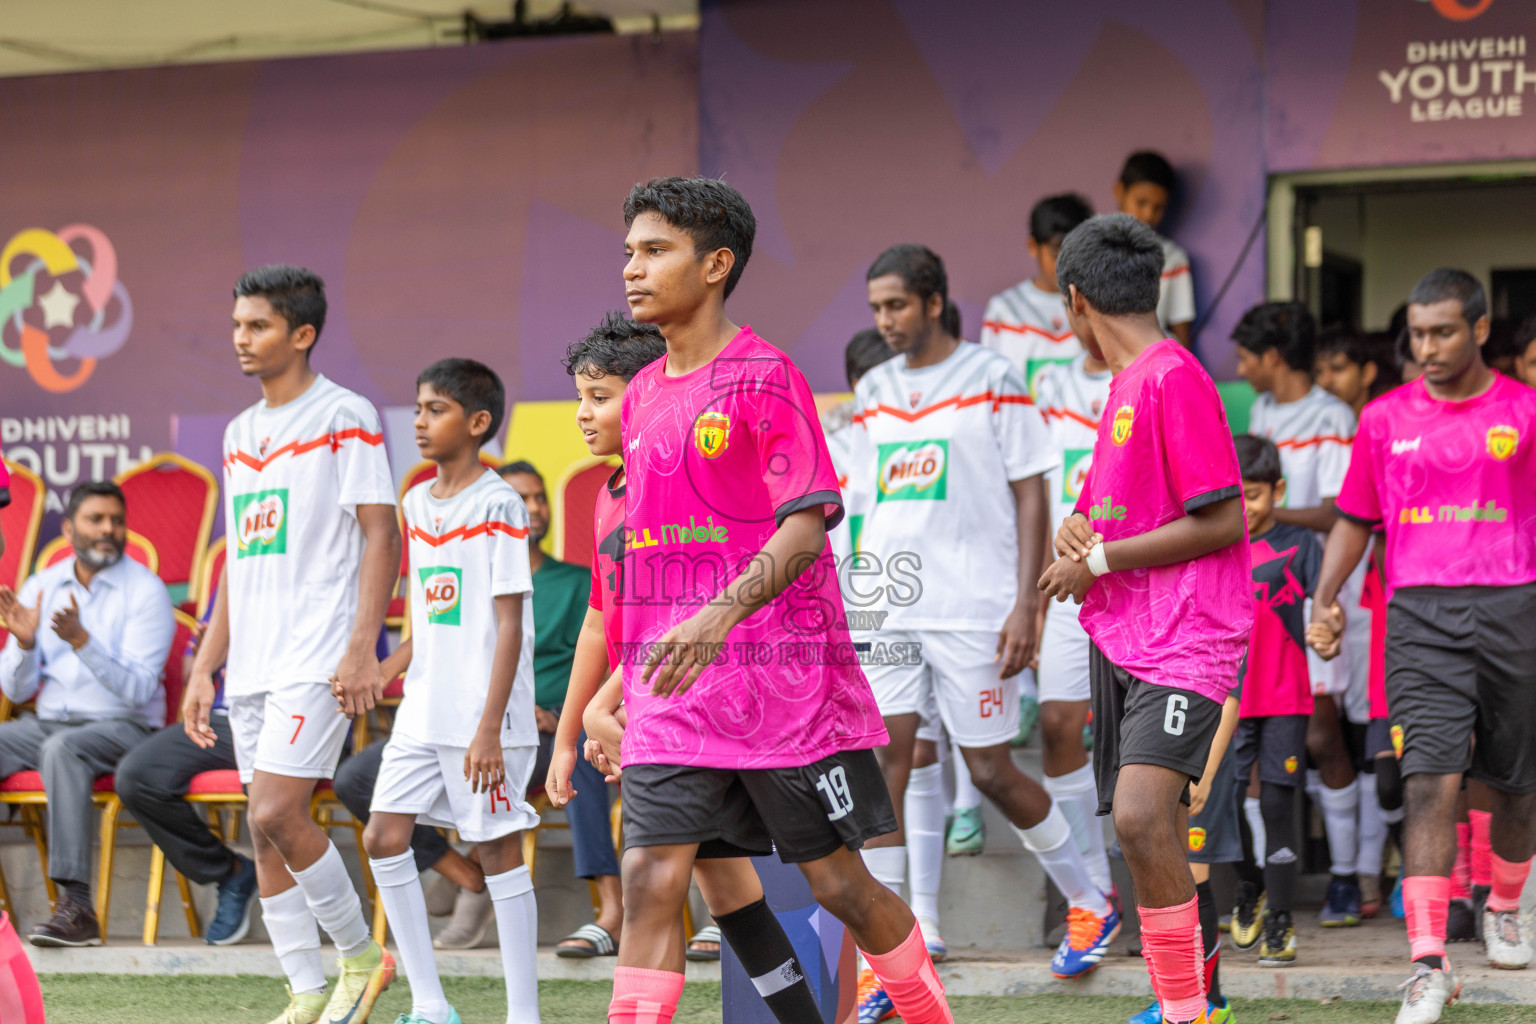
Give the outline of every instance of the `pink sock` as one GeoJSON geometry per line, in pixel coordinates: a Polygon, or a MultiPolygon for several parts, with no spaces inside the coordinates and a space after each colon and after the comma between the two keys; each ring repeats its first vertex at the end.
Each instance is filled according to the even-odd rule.
{"type": "Polygon", "coordinates": [[[1450,886],[1450,879],[1439,876],[1410,876],[1403,879],[1403,897],[1411,959],[1416,960],[1426,956],[1444,956],[1450,886]]]}
{"type": "Polygon", "coordinates": [[[613,994],[607,1017],[609,1024],[671,1024],[684,986],[684,974],[666,971],[620,966],[614,972],[613,994]]]}
{"type": "Polygon", "coordinates": [[[1491,888],[1486,906],[1491,911],[1519,911],[1522,893],[1531,869],[1531,861],[1517,862],[1506,861],[1491,851],[1491,888]]]}
{"type": "Polygon", "coordinates": [[[1488,886],[1492,885],[1491,846],[1490,830],[1491,824],[1491,812],[1473,809],[1468,811],[1471,834],[1471,851],[1470,858],[1471,880],[1473,886],[1488,886]]]}
{"type": "Polygon", "coordinates": [[[1174,1022],[1195,1021],[1202,1017],[1206,1008],[1204,980],[1204,953],[1196,898],[1173,907],[1155,909],[1139,907],[1143,952],[1165,1020],[1174,1022]]]}
{"type": "Polygon", "coordinates": [[[891,999],[897,1014],[908,1024],[953,1024],[954,1018],[946,1000],[942,983],[927,952],[924,940],[915,921],[911,933],[899,946],[886,954],[862,953],[872,971],[891,999]]]}
{"type": "Polygon", "coordinates": [[[1465,822],[1458,822],[1456,826],[1457,840],[1457,851],[1450,878],[1449,898],[1454,899],[1470,900],[1472,879],[1470,859],[1471,849],[1471,825],[1465,822]]]}

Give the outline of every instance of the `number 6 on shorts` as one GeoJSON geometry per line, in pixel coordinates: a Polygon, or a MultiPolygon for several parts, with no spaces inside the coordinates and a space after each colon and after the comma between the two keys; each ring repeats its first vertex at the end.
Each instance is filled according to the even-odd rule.
{"type": "Polygon", "coordinates": [[[1178,694],[1173,694],[1168,697],[1166,708],[1163,728],[1166,733],[1173,736],[1179,736],[1183,734],[1186,720],[1186,711],[1188,707],[1188,698],[1178,694]]]}

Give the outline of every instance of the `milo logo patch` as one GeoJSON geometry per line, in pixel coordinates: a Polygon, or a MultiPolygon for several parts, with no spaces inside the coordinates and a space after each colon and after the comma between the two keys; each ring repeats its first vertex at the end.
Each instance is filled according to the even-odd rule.
{"type": "Polygon", "coordinates": [[[1061,503],[1075,505],[1085,486],[1092,460],[1093,451],[1091,447],[1086,449],[1066,449],[1063,454],[1063,469],[1061,503]]]}
{"type": "Polygon", "coordinates": [[[236,535],[236,557],[241,558],[259,555],[286,553],[286,510],[288,490],[283,488],[233,495],[233,504],[236,535]]]}
{"type": "Polygon", "coordinates": [[[423,567],[418,570],[422,594],[429,624],[458,626],[461,622],[462,570],[455,567],[423,567]]]}
{"type": "Polygon", "coordinates": [[[948,441],[940,439],[899,443],[880,444],[878,452],[879,468],[877,502],[892,500],[944,500],[946,496],[948,441]]]}

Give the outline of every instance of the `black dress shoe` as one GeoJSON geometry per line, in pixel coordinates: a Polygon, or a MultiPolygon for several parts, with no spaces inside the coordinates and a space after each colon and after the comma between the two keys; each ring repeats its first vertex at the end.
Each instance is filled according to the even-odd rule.
{"type": "Polygon", "coordinates": [[[69,900],[60,900],[51,920],[36,926],[28,938],[32,945],[42,947],[83,947],[100,945],[102,941],[98,921],[91,908],[69,900]]]}

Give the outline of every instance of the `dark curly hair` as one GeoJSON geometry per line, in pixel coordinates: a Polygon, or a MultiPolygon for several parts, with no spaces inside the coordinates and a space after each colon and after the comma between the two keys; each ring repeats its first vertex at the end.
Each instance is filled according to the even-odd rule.
{"type": "Polygon", "coordinates": [[[617,376],[628,382],[646,365],[665,355],[665,342],[657,326],[632,320],[625,313],[614,310],[606,313],[601,321],[588,332],[586,336],[569,346],[563,361],[567,372],[574,377],[578,373],[588,377],[617,376]]]}

